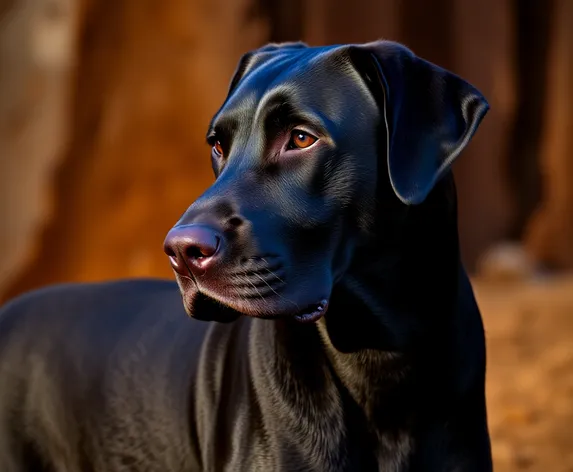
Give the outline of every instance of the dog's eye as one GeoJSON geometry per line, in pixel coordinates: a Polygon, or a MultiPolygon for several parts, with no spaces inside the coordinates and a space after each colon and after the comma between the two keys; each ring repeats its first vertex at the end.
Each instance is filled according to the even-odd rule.
{"type": "Polygon", "coordinates": [[[214,142],[213,146],[213,150],[215,154],[219,157],[221,157],[223,154],[223,150],[221,142],[218,140],[214,142]]]}
{"type": "Polygon", "coordinates": [[[318,138],[304,131],[298,130],[293,130],[290,140],[289,145],[289,149],[304,149],[309,147],[316,142],[318,138]]]}

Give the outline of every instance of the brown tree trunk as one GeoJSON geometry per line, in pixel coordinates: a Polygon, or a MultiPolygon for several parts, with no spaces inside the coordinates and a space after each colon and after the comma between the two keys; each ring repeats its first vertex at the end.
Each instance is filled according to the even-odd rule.
{"type": "Polygon", "coordinates": [[[305,3],[305,23],[304,38],[312,45],[316,45],[340,43],[355,43],[372,41],[380,39],[396,39],[398,33],[399,11],[401,0],[385,0],[381,1],[363,0],[354,0],[351,5],[345,0],[310,0],[305,3]]]}
{"type": "Polygon", "coordinates": [[[51,215],[51,177],[60,160],[68,137],[70,86],[76,61],[75,45],[80,6],[77,0],[5,0],[0,3],[0,298],[23,265],[29,262],[37,242],[36,235],[51,215]]]}
{"type": "Polygon", "coordinates": [[[79,62],[73,97],[71,138],[56,180],[54,215],[41,237],[34,260],[22,272],[9,294],[50,283],[65,281],[87,281],[134,276],[171,276],[171,270],[161,248],[165,234],[183,212],[212,180],[205,134],[210,118],[225,97],[230,77],[241,53],[265,41],[265,27],[259,20],[251,17],[249,0],[189,1],[92,0],[86,10],[79,40],[79,62]]]}
{"type": "Polygon", "coordinates": [[[268,19],[269,27],[268,41],[277,43],[303,40],[304,30],[305,8],[303,0],[258,0],[262,11],[268,19]]]}
{"type": "Polygon", "coordinates": [[[545,111],[545,125],[544,129],[545,143],[542,155],[542,204],[533,218],[526,234],[527,247],[538,263],[553,269],[573,269],[573,105],[573,2],[566,0],[556,0],[550,66],[548,106],[545,111]]]}
{"type": "Polygon", "coordinates": [[[504,171],[506,138],[514,103],[511,63],[511,33],[510,6],[508,0],[454,0],[454,35],[455,61],[452,70],[472,83],[483,93],[490,103],[490,110],[472,141],[454,166],[457,182],[459,206],[459,227],[463,258],[468,268],[473,271],[480,255],[490,246],[506,236],[512,211],[509,198],[509,191],[504,171]]]}
{"type": "Polygon", "coordinates": [[[516,89],[516,107],[508,142],[509,146],[507,152],[508,166],[507,179],[510,184],[514,210],[513,220],[510,229],[509,238],[518,241],[522,240],[525,228],[540,201],[541,193],[540,154],[542,150],[543,126],[545,119],[545,106],[547,99],[547,82],[553,10],[553,0],[512,0],[513,16],[515,20],[515,41],[513,59],[516,89]]]}
{"type": "Polygon", "coordinates": [[[454,0],[434,0],[430,2],[426,0],[403,0],[400,4],[400,16],[399,21],[400,27],[399,38],[418,55],[447,69],[454,67],[455,53],[453,37],[454,0]]]}

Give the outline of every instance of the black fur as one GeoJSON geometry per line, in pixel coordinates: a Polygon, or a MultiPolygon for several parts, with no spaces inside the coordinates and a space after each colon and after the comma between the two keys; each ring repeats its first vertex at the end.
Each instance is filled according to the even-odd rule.
{"type": "Polygon", "coordinates": [[[232,81],[228,97],[211,124],[208,142],[221,144],[224,156],[212,153],[216,181],[184,214],[175,229],[202,225],[218,232],[223,248],[215,264],[203,273],[177,271],[177,282],[142,280],[51,287],[25,295],[6,305],[0,314],[0,468],[1,472],[41,471],[435,471],[489,471],[492,467],[484,397],[485,345],[481,317],[459,255],[455,188],[449,167],[476,130],[488,107],[480,93],[462,79],[419,58],[396,43],[378,42],[362,45],[309,48],[299,43],[267,46],[244,56],[232,81]],[[301,127],[319,140],[305,150],[289,149],[292,130],[301,127]],[[328,300],[328,311],[317,322],[301,323],[296,320],[322,300],[328,300]]]}

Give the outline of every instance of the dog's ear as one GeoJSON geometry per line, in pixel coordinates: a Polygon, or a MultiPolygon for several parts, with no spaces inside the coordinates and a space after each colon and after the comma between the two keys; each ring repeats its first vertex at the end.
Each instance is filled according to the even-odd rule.
{"type": "Polygon", "coordinates": [[[272,53],[288,50],[306,48],[308,47],[304,42],[284,42],[282,43],[270,43],[258,49],[245,53],[241,58],[232,78],[229,86],[228,95],[234,90],[242,78],[249,72],[270,58],[272,53]]]}
{"type": "Polygon", "coordinates": [[[386,130],[387,164],[391,184],[399,199],[409,205],[423,202],[436,183],[449,169],[454,160],[467,145],[489,108],[488,103],[479,91],[458,76],[416,56],[407,47],[386,40],[349,47],[352,62],[378,100],[386,130]]]}

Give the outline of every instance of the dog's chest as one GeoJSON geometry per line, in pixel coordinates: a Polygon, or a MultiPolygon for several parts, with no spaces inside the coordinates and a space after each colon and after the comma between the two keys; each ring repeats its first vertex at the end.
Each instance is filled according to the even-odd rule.
{"type": "Polygon", "coordinates": [[[411,437],[406,434],[392,434],[379,437],[375,444],[375,449],[374,453],[376,458],[377,466],[377,470],[381,472],[402,472],[407,470],[408,459],[412,449],[412,444],[411,437]]]}
{"type": "Polygon", "coordinates": [[[260,460],[251,470],[303,471],[356,472],[405,472],[411,455],[413,442],[409,434],[395,431],[373,434],[374,427],[356,418],[362,416],[331,390],[331,395],[323,397],[313,405],[301,398],[295,403],[279,402],[266,404],[262,400],[264,432],[255,443],[260,447],[260,451],[272,451],[271,455],[260,454],[260,460]]]}

